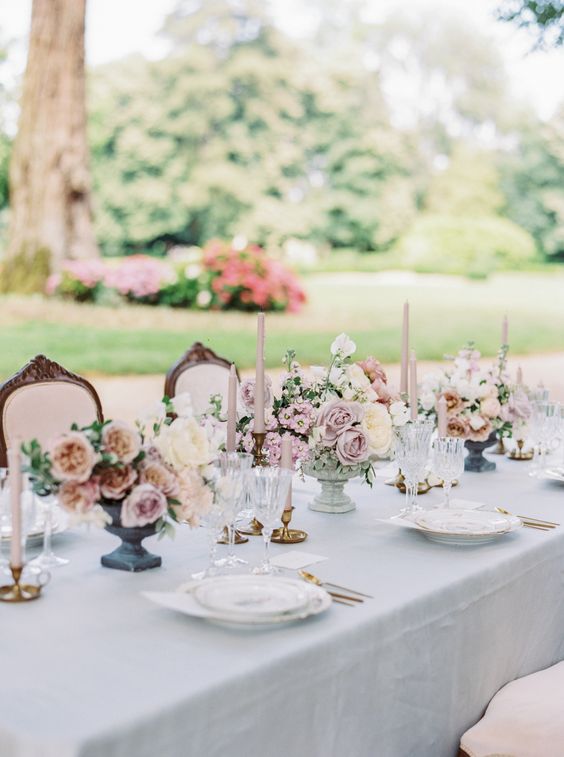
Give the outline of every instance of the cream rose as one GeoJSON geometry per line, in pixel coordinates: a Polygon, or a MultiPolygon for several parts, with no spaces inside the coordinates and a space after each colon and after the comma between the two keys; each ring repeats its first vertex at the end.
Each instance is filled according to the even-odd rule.
{"type": "Polygon", "coordinates": [[[371,455],[382,457],[388,453],[392,442],[392,419],[385,406],[379,403],[367,406],[361,426],[366,436],[369,450],[371,455]]]}
{"type": "Polygon", "coordinates": [[[210,462],[211,455],[209,443],[205,429],[200,426],[194,418],[177,418],[168,426],[163,427],[160,433],[154,440],[154,444],[161,454],[165,462],[172,466],[176,470],[181,470],[187,467],[204,465],[210,462]]]}
{"type": "Polygon", "coordinates": [[[137,456],[141,448],[141,438],[139,433],[132,426],[120,421],[112,421],[103,428],[102,435],[102,442],[106,451],[115,455],[119,461],[127,464],[132,462],[137,456]]]}
{"type": "Polygon", "coordinates": [[[205,483],[201,475],[194,469],[185,469],[179,476],[180,489],[178,498],[181,504],[171,506],[178,521],[187,523],[193,526],[197,526],[201,515],[205,514],[211,506],[213,501],[213,494],[211,490],[205,483]]]}
{"type": "Polygon", "coordinates": [[[483,416],[487,418],[495,418],[499,416],[501,408],[500,401],[495,397],[489,396],[482,400],[480,406],[480,410],[483,416]]]}
{"type": "Polygon", "coordinates": [[[141,482],[151,484],[161,491],[168,497],[174,498],[178,495],[179,487],[178,478],[174,472],[158,461],[152,460],[148,460],[143,463],[141,471],[141,482]]]}
{"type": "Polygon", "coordinates": [[[55,440],[49,447],[49,452],[52,464],[52,476],[59,481],[74,481],[82,483],[89,479],[97,459],[96,453],[89,441],[82,432],[70,432],[55,440]]]}

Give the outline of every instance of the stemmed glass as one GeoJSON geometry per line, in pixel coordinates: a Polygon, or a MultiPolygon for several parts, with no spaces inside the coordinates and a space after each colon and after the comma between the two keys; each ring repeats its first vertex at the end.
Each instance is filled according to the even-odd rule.
{"type": "Polygon", "coordinates": [[[534,477],[542,476],[547,464],[547,456],[560,434],[561,417],[560,414],[560,404],[551,402],[534,402],[530,427],[534,442],[538,450],[538,459],[530,471],[530,475],[534,477]]]}
{"type": "Polygon", "coordinates": [[[56,498],[53,494],[38,497],[42,505],[43,523],[43,545],[41,553],[30,562],[30,566],[33,566],[48,570],[57,567],[65,565],[69,563],[68,559],[57,556],[52,549],[52,537],[53,527],[55,523],[54,519],[56,498]]]}
{"type": "Polygon", "coordinates": [[[433,452],[432,459],[432,467],[433,471],[443,482],[443,487],[445,498],[444,506],[449,509],[450,505],[450,494],[453,482],[462,475],[464,468],[464,440],[460,438],[450,437],[439,437],[434,440],[432,447],[433,452]]]}
{"type": "Polygon", "coordinates": [[[400,512],[400,517],[405,517],[415,512],[423,509],[417,503],[418,485],[424,474],[429,452],[430,441],[434,426],[431,420],[410,421],[403,426],[395,428],[395,454],[398,465],[405,479],[406,493],[406,506],[400,512]]]}
{"type": "Polygon", "coordinates": [[[4,545],[8,545],[8,536],[10,531],[9,508],[9,499],[7,483],[8,477],[8,468],[0,468],[0,572],[8,572],[9,560],[7,556],[4,556],[4,545]]]}
{"type": "Polygon", "coordinates": [[[215,463],[218,474],[226,480],[231,482],[230,486],[225,486],[224,509],[228,518],[227,524],[228,534],[228,556],[220,564],[227,567],[234,567],[244,564],[248,564],[248,561],[236,556],[234,552],[235,540],[235,522],[242,506],[246,494],[245,481],[246,474],[251,470],[253,459],[251,454],[235,452],[221,453],[215,463]]]}
{"type": "Polygon", "coordinates": [[[276,571],[270,563],[269,545],[271,537],[274,530],[279,524],[286,500],[292,478],[292,472],[286,469],[265,467],[255,467],[248,475],[249,488],[254,506],[255,517],[262,525],[262,533],[264,541],[264,555],[262,563],[253,569],[253,573],[270,575],[276,571]]]}

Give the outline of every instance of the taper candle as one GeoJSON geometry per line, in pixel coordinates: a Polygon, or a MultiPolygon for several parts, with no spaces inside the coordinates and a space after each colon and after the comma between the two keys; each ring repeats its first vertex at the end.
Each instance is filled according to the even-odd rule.
{"type": "Polygon", "coordinates": [[[228,382],[228,395],[227,418],[227,427],[226,452],[235,452],[236,448],[236,433],[237,411],[237,391],[238,385],[236,369],[234,364],[231,364],[228,382]]]}
{"type": "Polygon", "coordinates": [[[400,392],[403,395],[407,395],[408,391],[408,373],[409,351],[409,304],[406,300],[403,307],[402,335],[401,354],[400,392]]]}
{"type": "Polygon", "coordinates": [[[415,350],[411,350],[409,362],[409,393],[410,413],[410,417],[413,421],[417,420],[418,413],[417,388],[417,363],[415,350]]]}
{"type": "Polygon", "coordinates": [[[507,345],[509,344],[508,337],[508,318],[506,314],[503,319],[502,326],[502,331],[501,344],[503,345],[507,345]]]}
{"type": "Polygon", "coordinates": [[[260,433],[265,432],[264,401],[264,389],[265,385],[264,366],[265,326],[265,317],[263,311],[257,314],[257,332],[256,355],[255,391],[254,400],[254,431],[260,433]]]}
{"type": "Polygon", "coordinates": [[[9,477],[11,510],[11,529],[10,552],[10,562],[11,566],[17,568],[22,566],[22,523],[21,500],[22,485],[21,472],[21,463],[19,447],[19,442],[15,442],[8,452],[9,477]]]}
{"type": "MultiPolygon", "coordinates": [[[[292,436],[288,432],[282,435],[281,448],[281,454],[280,467],[287,470],[294,471],[292,448],[292,436]]],[[[292,507],[292,485],[290,482],[290,487],[288,493],[284,509],[289,511],[292,507]]]]}
{"type": "Polygon", "coordinates": [[[447,405],[446,398],[442,394],[437,403],[437,416],[438,420],[437,424],[438,430],[438,435],[442,438],[447,436],[447,405]]]}
{"type": "Polygon", "coordinates": [[[517,375],[516,382],[518,386],[522,386],[523,382],[523,375],[521,366],[518,366],[517,371],[517,375]]]}

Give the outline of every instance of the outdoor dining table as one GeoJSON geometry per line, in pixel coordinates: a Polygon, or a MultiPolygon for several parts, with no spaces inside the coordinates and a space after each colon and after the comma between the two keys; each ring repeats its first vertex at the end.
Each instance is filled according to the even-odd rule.
{"type": "MultiPolygon", "coordinates": [[[[310,568],[318,576],[374,596],[353,607],[335,604],[323,615],[269,630],[233,630],[153,605],[141,592],[173,590],[207,562],[205,530],[180,527],[174,540],[148,541],[149,548],[164,557],[161,569],[134,574],[102,568],[98,558],[116,545],[115,537],[103,531],[70,530],[57,538],[56,549],[72,562],[56,571],[38,602],[0,607],[0,757],[409,757],[455,757],[461,734],[479,719],[492,696],[506,683],[564,659],[564,527],[545,532],[526,528],[476,548],[430,543],[422,534],[378,522],[400,509],[402,496],[379,477],[372,489],[355,481],[347,485],[358,509],[341,515],[308,511],[306,503],[318,485],[312,478],[295,484],[293,525],[310,533],[307,542],[293,546],[272,545],[273,556],[296,549],[328,557],[310,568]]],[[[453,496],[564,523],[564,487],[528,477],[526,465],[497,458],[498,471],[485,474],[466,473],[453,496]]],[[[260,559],[263,539],[253,538],[236,553],[254,563],[260,559]]],[[[441,502],[441,489],[434,489],[420,500],[426,508],[441,502]]]]}

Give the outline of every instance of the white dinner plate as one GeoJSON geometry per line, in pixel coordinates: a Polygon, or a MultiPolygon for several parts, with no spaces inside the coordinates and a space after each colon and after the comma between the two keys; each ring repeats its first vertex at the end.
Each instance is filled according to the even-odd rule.
{"type": "Polygon", "coordinates": [[[307,596],[307,603],[301,608],[296,610],[274,615],[256,615],[250,611],[244,614],[209,610],[198,602],[193,595],[194,583],[188,590],[173,592],[143,592],[144,596],[159,605],[193,617],[202,618],[214,623],[242,629],[254,629],[265,628],[298,621],[322,613],[330,607],[332,601],[330,595],[322,588],[293,579],[283,579],[291,580],[303,587],[307,596]]]}
{"type": "Polygon", "coordinates": [[[545,470],[541,475],[542,478],[559,482],[564,484],[564,468],[558,467],[553,467],[545,470]]]}
{"type": "Polygon", "coordinates": [[[191,591],[196,601],[211,612],[223,614],[264,617],[299,611],[307,605],[308,597],[305,584],[297,580],[274,576],[233,575],[235,576],[219,576],[205,579],[191,591]]]}
{"type": "MultiPolygon", "coordinates": [[[[42,543],[44,536],[44,519],[40,518],[35,522],[27,536],[26,544],[29,546],[36,546],[42,543]]],[[[55,514],[53,517],[52,536],[55,536],[67,530],[68,526],[67,519],[61,514],[55,514]]],[[[11,538],[11,533],[9,528],[4,528],[0,535],[0,539],[4,542],[9,542],[11,538]]]]}
{"type": "Polygon", "coordinates": [[[489,511],[452,509],[445,508],[424,512],[415,518],[415,522],[421,533],[433,541],[461,545],[470,545],[490,542],[521,527],[523,523],[519,518],[489,511]]]}

